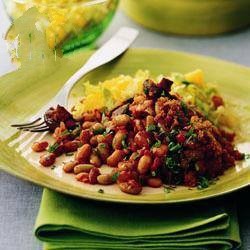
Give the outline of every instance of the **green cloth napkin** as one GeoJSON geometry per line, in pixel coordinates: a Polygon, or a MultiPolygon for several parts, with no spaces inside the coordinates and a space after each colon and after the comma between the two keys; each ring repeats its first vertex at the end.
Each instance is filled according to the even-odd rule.
{"type": "Polygon", "coordinates": [[[236,211],[233,204],[230,204],[224,201],[207,200],[199,203],[194,203],[177,205],[143,205],[108,203],[81,199],[45,189],[43,195],[39,212],[35,226],[35,234],[40,241],[44,242],[44,248],[48,250],[53,249],[121,249],[125,249],[176,250],[187,249],[198,250],[213,249],[220,250],[236,248],[240,246],[240,241],[236,211]]]}

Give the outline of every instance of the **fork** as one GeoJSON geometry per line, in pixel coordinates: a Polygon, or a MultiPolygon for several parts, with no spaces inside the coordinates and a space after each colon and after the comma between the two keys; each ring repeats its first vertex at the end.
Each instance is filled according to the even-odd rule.
{"type": "Polygon", "coordinates": [[[111,61],[116,58],[127,50],[136,38],[139,32],[135,29],[127,27],[121,27],[115,35],[96,51],[78,71],[73,75],[67,81],[53,98],[45,105],[32,117],[30,118],[29,122],[20,124],[12,124],[11,126],[16,128],[22,130],[33,132],[39,132],[48,131],[49,129],[43,116],[46,111],[51,107],[58,105],[65,106],[67,109],[69,93],[78,80],[91,71],[111,61]]]}

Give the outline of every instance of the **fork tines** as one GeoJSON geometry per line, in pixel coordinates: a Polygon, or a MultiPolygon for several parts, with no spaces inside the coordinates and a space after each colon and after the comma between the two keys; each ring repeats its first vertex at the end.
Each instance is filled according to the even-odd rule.
{"type": "Polygon", "coordinates": [[[47,126],[45,121],[39,122],[42,118],[38,118],[33,121],[28,123],[18,124],[13,124],[10,126],[15,127],[20,130],[34,132],[39,132],[48,131],[49,129],[49,127],[47,126]]]}

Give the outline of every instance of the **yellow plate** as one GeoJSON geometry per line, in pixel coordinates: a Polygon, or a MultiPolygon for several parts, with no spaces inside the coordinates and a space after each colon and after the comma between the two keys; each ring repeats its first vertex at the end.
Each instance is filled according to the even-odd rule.
{"type": "MultiPolygon", "coordinates": [[[[30,64],[13,73],[0,77],[0,112],[1,116],[0,129],[0,168],[12,174],[40,185],[65,193],[81,197],[99,200],[132,203],[173,203],[193,201],[217,196],[228,193],[249,185],[250,181],[250,160],[247,160],[226,172],[215,184],[204,190],[199,190],[195,188],[191,190],[185,187],[180,187],[166,194],[163,189],[144,188],[142,193],[137,196],[130,195],[123,193],[115,186],[102,186],[85,184],[75,181],[73,176],[69,174],[64,174],[61,168],[62,158],[56,164],[54,169],[41,167],[37,163],[39,155],[31,152],[30,147],[32,141],[41,139],[45,135],[26,132],[12,135],[15,130],[9,127],[10,124],[24,121],[50,99],[73,72],[83,64],[91,52],[80,52],[76,54],[72,54],[67,58],[58,59],[55,63],[52,59],[45,64],[30,64]],[[104,193],[98,193],[99,188],[104,189],[104,193]]],[[[81,93],[81,83],[87,80],[94,82],[110,78],[119,74],[132,74],[139,69],[149,69],[153,75],[166,74],[173,72],[188,72],[198,68],[204,70],[207,81],[217,81],[219,89],[223,94],[241,101],[246,107],[250,107],[249,97],[250,89],[250,69],[245,67],[215,59],[196,55],[163,50],[143,49],[131,49],[118,60],[89,74],[80,81],[74,92],[81,93]]],[[[250,145],[245,143],[245,150],[250,152],[250,145]]]]}

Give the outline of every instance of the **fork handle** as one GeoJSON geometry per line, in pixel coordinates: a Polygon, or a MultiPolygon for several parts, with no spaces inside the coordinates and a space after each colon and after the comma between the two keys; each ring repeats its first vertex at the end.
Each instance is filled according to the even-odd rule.
{"type": "Polygon", "coordinates": [[[111,61],[127,50],[132,43],[136,38],[139,32],[133,28],[123,27],[118,30],[118,31],[115,35],[96,51],[78,71],[68,79],[68,80],[62,87],[52,100],[51,100],[44,106],[33,116],[30,119],[30,121],[42,116],[49,108],[57,105],[58,104],[63,106],[67,108],[68,106],[68,98],[71,90],[78,80],[91,71],[102,65],[111,61]]]}
{"type": "Polygon", "coordinates": [[[121,27],[116,34],[95,52],[87,61],[75,74],[71,76],[58,93],[55,98],[58,103],[66,107],[67,107],[69,94],[73,86],[85,75],[91,71],[111,61],[127,50],[136,38],[138,35],[138,31],[132,28],[126,27],[121,27]]]}

